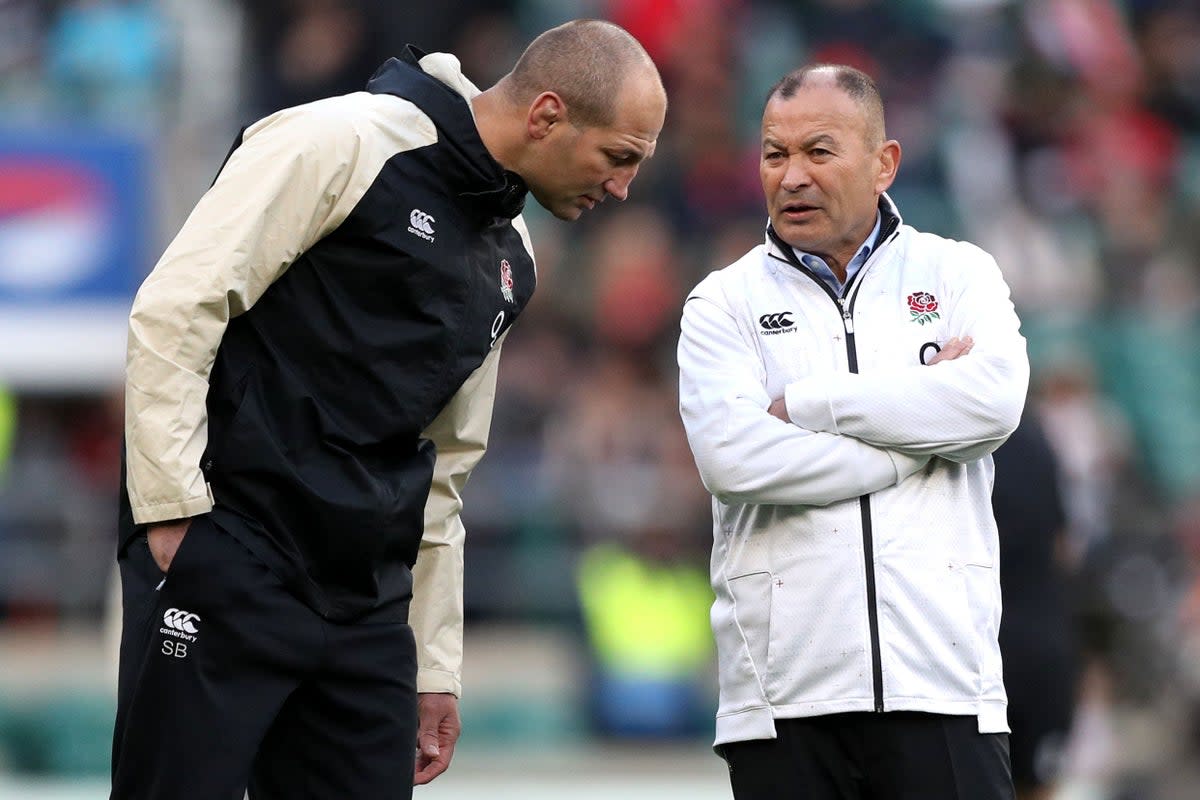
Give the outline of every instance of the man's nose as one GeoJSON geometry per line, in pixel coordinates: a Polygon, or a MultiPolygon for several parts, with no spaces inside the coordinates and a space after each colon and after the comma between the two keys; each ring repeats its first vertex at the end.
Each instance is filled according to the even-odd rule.
{"type": "Polygon", "coordinates": [[[805,162],[800,156],[794,156],[789,159],[782,181],[782,187],[787,191],[795,191],[807,185],[810,181],[810,175],[805,162]]]}
{"type": "Polygon", "coordinates": [[[637,167],[630,167],[632,168],[617,171],[604,185],[605,191],[619,201],[623,201],[627,198],[629,187],[637,173],[637,167]]]}

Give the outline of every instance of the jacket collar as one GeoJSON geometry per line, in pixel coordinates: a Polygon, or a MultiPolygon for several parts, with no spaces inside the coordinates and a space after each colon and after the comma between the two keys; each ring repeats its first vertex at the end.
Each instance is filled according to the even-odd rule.
{"type": "Polygon", "coordinates": [[[479,91],[462,73],[456,57],[441,53],[427,54],[410,44],[399,58],[388,59],[368,82],[367,91],[378,94],[385,93],[409,100],[430,117],[439,133],[439,167],[461,200],[485,215],[512,218],[521,214],[528,188],[519,175],[503,168],[491,155],[480,138],[469,102],[479,91]]]}
{"type": "MultiPolygon", "coordinates": [[[[879,233],[872,245],[872,255],[876,252],[895,232],[902,223],[902,219],[896,206],[886,192],[879,197],[878,208],[881,216],[879,233]]],[[[801,266],[793,247],[784,242],[774,229],[772,224],[768,221],[766,231],[766,239],[765,244],[769,254],[786,261],[794,266],[801,266]]]]}

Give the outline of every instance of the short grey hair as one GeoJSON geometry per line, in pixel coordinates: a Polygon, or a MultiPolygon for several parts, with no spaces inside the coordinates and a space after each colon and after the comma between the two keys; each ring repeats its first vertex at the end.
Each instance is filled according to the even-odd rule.
{"type": "Polygon", "coordinates": [[[631,71],[641,68],[659,75],[652,60],[639,41],[621,27],[608,21],[586,19],[572,21],[546,31],[532,41],[503,82],[510,98],[519,103],[529,102],[541,92],[552,91],[559,95],[567,106],[570,121],[581,127],[611,125],[615,118],[618,95],[631,71]]]}
{"type": "Polygon", "coordinates": [[[854,100],[863,110],[868,122],[867,134],[872,140],[869,144],[879,144],[886,138],[883,103],[877,84],[867,73],[848,65],[828,63],[815,63],[800,67],[783,76],[767,93],[766,103],[777,97],[787,100],[808,83],[810,78],[817,74],[830,77],[838,88],[854,100]]]}

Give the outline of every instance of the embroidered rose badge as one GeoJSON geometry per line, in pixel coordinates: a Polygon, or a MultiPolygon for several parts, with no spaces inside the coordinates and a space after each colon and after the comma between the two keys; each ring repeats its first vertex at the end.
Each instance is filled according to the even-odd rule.
{"type": "Polygon", "coordinates": [[[937,311],[938,307],[937,299],[931,294],[927,292],[916,292],[908,296],[907,301],[913,321],[917,321],[922,325],[935,319],[940,319],[940,315],[937,311]]]}

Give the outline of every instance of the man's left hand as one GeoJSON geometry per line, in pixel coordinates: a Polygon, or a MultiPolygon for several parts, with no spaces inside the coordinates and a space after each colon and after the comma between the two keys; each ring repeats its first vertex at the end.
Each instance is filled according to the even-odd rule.
{"type": "Polygon", "coordinates": [[[459,715],[457,697],[447,693],[423,693],[418,695],[418,721],[417,750],[413,785],[427,784],[447,769],[452,758],[455,745],[461,732],[461,721],[459,715]]]}
{"type": "MultiPolygon", "coordinates": [[[[974,342],[971,336],[965,336],[961,338],[955,337],[950,339],[929,362],[930,366],[941,362],[954,360],[971,352],[974,342]]],[[[768,409],[769,414],[785,422],[792,422],[787,410],[785,398],[781,398],[772,401],[768,409]]]]}
{"type": "Polygon", "coordinates": [[[946,361],[951,361],[970,353],[974,343],[973,338],[969,336],[965,336],[961,338],[953,337],[948,340],[929,362],[929,366],[946,361]]]}

